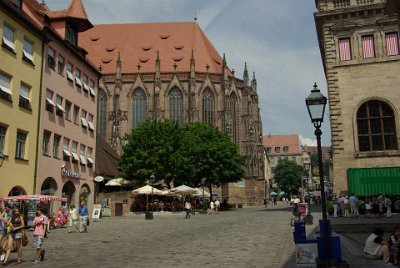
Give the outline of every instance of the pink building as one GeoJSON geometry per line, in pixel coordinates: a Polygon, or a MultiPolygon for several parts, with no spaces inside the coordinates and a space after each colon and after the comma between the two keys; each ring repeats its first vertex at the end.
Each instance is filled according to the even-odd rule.
{"type": "Polygon", "coordinates": [[[77,204],[82,200],[86,200],[89,206],[92,206],[94,198],[94,184],[93,180],[95,167],[96,133],[97,84],[99,77],[99,73],[96,69],[86,58],[86,51],[77,46],[79,33],[93,27],[88,19],[81,0],[72,0],[67,10],[51,11],[44,3],[40,4],[33,0],[23,1],[37,11],[32,15],[35,20],[42,25],[48,24],[44,28],[47,32],[49,41],[46,45],[42,92],[41,96],[40,121],[38,144],[38,163],[34,193],[67,197],[68,203],[77,204]]]}

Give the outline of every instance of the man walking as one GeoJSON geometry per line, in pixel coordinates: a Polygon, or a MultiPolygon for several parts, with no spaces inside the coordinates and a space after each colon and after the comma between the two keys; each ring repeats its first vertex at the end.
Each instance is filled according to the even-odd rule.
{"type": "Polygon", "coordinates": [[[392,203],[390,199],[389,197],[388,199],[387,195],[384,200],[384,204],[387,210],[387,216],[385,217],[390,218],[392,217],[391,207],[392,203]]]}
{"type": "Polygon", "coordinates": [[[85,232],[87,232],[87,226],[88,214],[88,210],[86,205],[84,201],[81,201],[78,211],[79,215],[80,225],[80,233],[85,232]]]}
{"type": "Polygon", "coordinates": [[[335,195],[333,199],[334,213],[334,218],[337,218],[338,216],[339,200],[336,195],[335,195]]]}
{"type": "Polygon", "coordinates": [[[351,218],[358,218],[358,200],[356,196],[352,193],[349,199],[350,208],[351,214],[351,218]]]}
{"type": "Polygon", "coordinates": [[[184,218],[189,218],[190,220],[191,205],[192,204],[188,201],[185,202],[186,217],[184,218]]]}
{"type": "Polygon", "coordinates": [[[34,258],[33,263],[34,264],[36,264],[44,260],[44,258],[45,250],[43,249],[42,248],[45,232],[49,223],[48,219],[43,213],[41,208],[37,208],[37,215],[34,219],[32,226],[33,228],[34,226],[33,240],[33,244],[36,250],[35,260],[34,258]]]}

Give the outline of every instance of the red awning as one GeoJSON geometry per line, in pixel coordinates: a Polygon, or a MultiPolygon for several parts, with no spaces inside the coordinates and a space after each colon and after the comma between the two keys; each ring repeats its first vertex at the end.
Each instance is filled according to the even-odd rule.
{"type": "Polygon", "coordinates": [[[50,201],[59,201],[66,202],[68,198],[55,196],[45,195],[21,195],[19,196],[13,196],[5,197],[4,200],[7,201],[11,201],[15,200],[19,201],[34,200],[43,201],[41,202],[50,201]]]}

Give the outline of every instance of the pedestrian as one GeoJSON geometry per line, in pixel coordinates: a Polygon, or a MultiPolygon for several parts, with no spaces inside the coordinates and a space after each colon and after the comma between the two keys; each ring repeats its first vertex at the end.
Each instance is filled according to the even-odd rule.
{"type": "Polygon", "coordinates": [[[16,264],[18,264],[22,263],[22,239],[23,231],[25,227],[25,225],[23,217],[20,213],[19,209],[15,208],[12,216],[8,221],[8,226],[9,224],[11,230],[8,236],[7,247],[7,248],[4,260],[2,264],[1,265],[5,266],[7,263],[13,246],[14,240],[15,242],[15,246],[18,256],[18,258],[16,264]]]}
{"type": "Polygon", "coordinates": [[[384,212],[384,199],[385,199],[383,195],[381,193],[378,198],[379,215],[379,218],[383,218],[384,212]]]}
{"type": "Polygon", "coordinates": [[[210,203],[210,207],[211,213],[214,213],[215,208],[215,204],[214,201],[211,201],[210,203]]]}
{"type": "Polygon", "coordinates": [[[85,203],[85,201],[81,201],[78,211],[79,215],[79,219],[80,225],[79,231],[80,233],[87,232],[87,227],[88,215],[88,211],[87,207],[85,203]]]}
{"type": "Polygon", "coordinates": [[[333,201],[334,211],[334,218],[337,218],[338,216],[339,200],[335,194],[334,197],[332,201],[333,201]]]}
{"type": "Polygon", "coordinates": [[[344,206],[345,208],[344,203],[344,201],[345,199],[343,195],[340,195],[339,201],[339,205],[340,211],[339,213],[341,217],[344,217],[344,206]]]}
{"type": "Polygon", "coordinates": [[[185,204],[185,208],[186,214],[185,218],[189,218],[190,220],[191,205],[192,204],[188,201],[186,201],[185,204]]]}
{"type": "Polygon", "coordinates": [[[3,206],[0,206],[0,213],[1,217],[0,222],[0,262],[3,262],[5,257],[5,249],[7,241],[7,228],[6,228],[8,220],[8,217],[3,206]]]}
{"type": "Polygon", "coordinates": [[[370,197],[369,199],[368,195],[365,199],[366,214],[366,218],[371,218],[372,202],[370,197]]]}
{"type": "Polygon", "coordinates": [[[74,204],[72,204],[70,205],[69,214],[69,229],[68,233],[71,233],[73,225],[76,229],[76,231],[79,231],[78,223],[79,219],[79,215],[77,210],[76,209],[74,204]]]}
{"type": "Polygon", "coordinates": [[[349,217],[349,209],[350,205],[349,204],[349,200],[348,196],[345,196],[344,199],[344,217],[347,218],[349,217]]]}
{"type": "Polygon", "coordinates": [[[220,203],[218,199],[216,200],[214,206],[215,204],[215,209],[216,213],[218,213],[220,208],[220,203]]]}
{"type": "Polygon", "coordinates": [[[373,196],[372,201],[372,211],[375,216],[375,218],[378,218],[379,216],[379,209],[378,198],[377,196],[373,196]]]}
{"type": "Polygon", "coordinates": [[[38,208],[36,212],[36,216],[33,221],[32,226],[34,228],[33,239],[33,245],[36,250],[36,252],[35,259],[31,263],[36,264],[44,260],[45,251],[42,247],[46,230],[49,223],[49,222],[48,218],[44,215],[42,209],[38,208]]]}
{"type": "Polygon", "coordinates": [[[386,207],[387,213],[386,217],[389,218],[393,217],[392,216],[391,207],[392,203],[390,198],[386,196],[384,199],[384,206],[386,207]]]}
{"type": "Polygon", "coordinates": [[[389,255],[389,247],[388,242],[384,241],[383,236],[384,238],[384,230],[381,228],[376,228],[374,232],[368,237],[365,243],[364,250],[364,252],[367,258],[374,259],[378,259],[382,258],[385,263],[389,264],[390,253],[389,255]]]}
{"type": "Polygon", "coordinates": [[[400,240],[400,226],[397,226],[392,234],[390,235],[388,243],[389,245],[391,255],[391,259],[392,259],[394,264],[397,265],[398,261],[399,254],[400,240]]]}
{"type": "Polygon", "coordinates": [[[356,196],[352,193],[349,199],[349,203],[350,207],[351,218],[355,218],[354,219],[358,218],[358,200],[356,196]]]}

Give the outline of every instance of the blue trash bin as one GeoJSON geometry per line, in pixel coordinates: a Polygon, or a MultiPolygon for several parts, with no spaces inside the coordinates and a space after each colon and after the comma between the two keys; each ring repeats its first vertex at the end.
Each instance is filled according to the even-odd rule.
{"type": "Polygon", "coordinates": [[[306,239],[306,234],[305,223],[301,221],[294,223],[294,233],[293,231],[294,242],[297,243],[306,239]]]}

